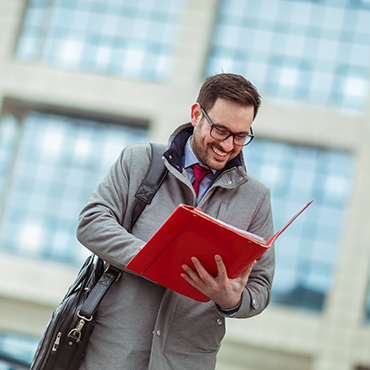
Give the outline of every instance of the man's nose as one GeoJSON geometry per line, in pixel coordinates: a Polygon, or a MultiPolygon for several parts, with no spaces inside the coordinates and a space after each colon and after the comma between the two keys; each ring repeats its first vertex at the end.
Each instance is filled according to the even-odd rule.
{"type": "Polygon", "coordinates": [[[234,146],[233,141],[233,136],[231,135],[230,137],[225,140],[224,140],[220,143],[222,147],[225,152],[228,152],[232,150],[234,146]]]}

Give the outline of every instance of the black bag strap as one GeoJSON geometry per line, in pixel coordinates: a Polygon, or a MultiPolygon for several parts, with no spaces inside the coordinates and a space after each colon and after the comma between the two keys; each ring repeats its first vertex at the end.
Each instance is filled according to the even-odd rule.
{"type": "Polygon", "coordinates": [[[109,266],[104,272],[96,284],[88,295],[86,299],[77,313],[78,321],[75,328],[69,331],[68,336],[70,343],[76,343],[80,342],[82,335],[82,331],[86,323],[92,321],[95,313],[99,304],[108,290],[115,281],[119,279],[121,275],[121,271],[113,266],[109,266]]]}
{"type": "Polygon", "coordinates": [[[138,189],[135,195],[136,199],[134,205],[131,217],[131,223],[129,231],[130,232],[146,205],[150,204],[155,194],[161,185],[164,180],[168,171],[163,162],[162,159],[163,154],[166,149],[166,145],[160,144],[150,143],[151,149],[151,160],[149,168],[147,173],[142,183],[138,189]]]}
{"type": "Polygon", "coordinates": [[[91,291],[87,298],[78,312],[78,316],[83,319],[90,322],[98,306],[105,294],[113,283],[115,281],[119,279],[121,272],[120,270],[110,265],[100,278],[97,283],[91,291]]]}

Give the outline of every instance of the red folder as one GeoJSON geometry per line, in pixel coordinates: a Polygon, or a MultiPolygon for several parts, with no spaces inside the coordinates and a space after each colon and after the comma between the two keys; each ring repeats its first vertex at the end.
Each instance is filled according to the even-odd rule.
{"type": "Polygon", "coordinates": [[[291,219],[267,242],[255,235],[235,228],[207,215],[197,208],[181,204],[134,258],[127,265],[128,269],[172,290],[200,302],[206,302],[210,299],[185,281],[180,274],[184,271],[181,265],[186,264],[192,267],[191,257],[196,256],[211,275],[216,276],[218,272],[214,257],[217,253],[221,256],[226,267],[229,278],[235,278],[248,266],[263,255],[279,236],[313,201],[311,201],[304,207],[291,219]]]}

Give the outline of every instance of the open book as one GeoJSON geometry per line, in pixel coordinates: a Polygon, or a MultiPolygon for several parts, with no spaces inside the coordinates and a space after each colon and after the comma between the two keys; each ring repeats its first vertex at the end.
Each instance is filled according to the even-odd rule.
{"type": "Polygon", "coordinates": [[[255,260],[259,259],[286,229],[313,201],[311,201],[283,226],[270,240],[266,241],[254,234],[236,228],[207,215],[197,208],[181,204],[134,258],[127,265],[128,269],[172,290],[195,300],[205,302],[210,299],[193,287],[181,277],[183,263],[192,266],[191,257],[196,256],[211,275],[216,276],[218,272],[214,257],[217,253],[221,256],[225,265],[229,278],[235,278],[255,260]]]}

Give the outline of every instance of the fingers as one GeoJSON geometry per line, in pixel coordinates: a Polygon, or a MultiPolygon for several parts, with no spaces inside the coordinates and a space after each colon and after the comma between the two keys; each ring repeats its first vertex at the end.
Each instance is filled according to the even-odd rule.
{"type": "Polygon", "coordinates": [[[193,280],[195,282],[199,285],[200,285],[202,281],[204,282],[209,280],[210,275],[209,274],[196,257],[192,257],[191,260],[193,263],[196,270],[195,272],[190,266],[183,264],[182,267],[193,280]]]}
{"type": "Polygon", "coordinates": [[[205,293],[203,288],[205,284],[202,280],[200,276],[199,271],[195,272],[192,268],[187,265],[183,264],[182,267],[186,273],[181,273],[181,276],[189,283],[195,288],[202,292],[203,293],[205,293]]]}
{"type": "Polygon", "coordinates": [[[195,272],[192,268],[185,264],[183,265],[182,266],[183,270],[187,273],[182,273],[181,276],[185,277],[189,277],[188,276],[193,280],[195,280],[197,278],[197,274],[195,272]]]}
{"type": "Polygon", "coordinates": [[[221,257],[222,256],[217,255],[216,254],[214,258],[217,266],[218,272],[218,277],[222,279],[226,279],[228,278],[227,273],[226,267],[221,257]]]}
{"type": "Polygon", "coordinates": [[[182,268],[187,272],[185,273],[181,273],[181,276],[189,283],[194,287],[200,290],[198,285],[197,285],[192,277],[191,277],[194,273],[190,267],[186,265],[183,265],[182,268]]]}
{"type": "Polygon", "coordinates": [[[243,291],[253,267],[256,261],[249,265],[239,276],[234,279],[228,279],[226,267],[220,255],[215,255],[214,259],[217,266],[218,273],[216,277],[214,277],[205,269],[200,261],[196,257],[192,257],[193,268],[185,264],[182,267],[184,271],[181,275],[185,280],[195,288],[200,291],[222,307],[234,307],[238,301],[239,302],[243,291]]]}
{"type": "MultiPolygon", "coordinates": [[[[214,257],[216,264],[218,272],[217,277],[211,276],[201,263],[198,258],[192,256],[191,261],[193,262],[196,272],[191,268],[187,265],[183,264],[182,268],[195,280],[199,277],[205,282],[210,282],[217,278],[223,280],[228,279],[227,269],[220,255],[215,255],[214,257]]],[[[257,260],[254,260],[238,277],[244,277],[248,278],[257,260]]]]}
{"type": "Polygon", "coordinates": [[[182,273],[181,276],[194,287],[201,291],[202,293],[207,294],[211,290],[217,290],[220,285],[224,286],[227,285],[228,278],[226,268],[220,256],[216,255],[214,258],[217,266],[218,271],[218,275],[215,277],[210,274],[203,266],[197,257],[192,257],[191,260],[196,270],[194,270],[186,264],[182,265],[182,267],[186,273],[182,273]]]}

